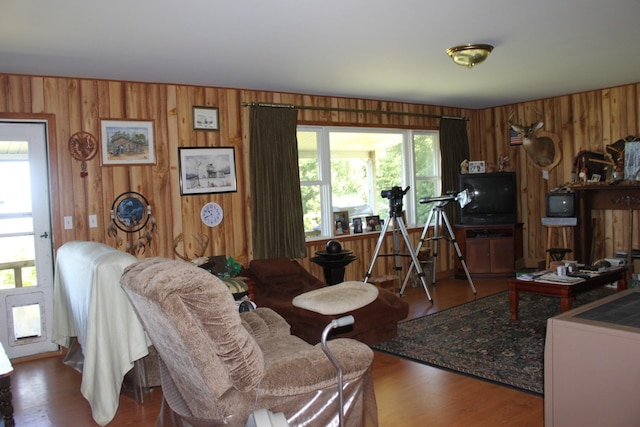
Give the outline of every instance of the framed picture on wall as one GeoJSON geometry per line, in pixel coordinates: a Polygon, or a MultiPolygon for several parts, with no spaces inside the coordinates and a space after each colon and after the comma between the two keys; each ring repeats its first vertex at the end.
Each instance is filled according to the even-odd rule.
{"type": "Polygon", "coordinates": [[[193,130],[219,130],[219,111],[218,107],[193,106],[193,130]]]}
{"type": "Polygon", "coordinates": [[[181,147],[179,151],[180,185],[181,195],[223,193],[237,191],[237,180],[235,164],[235,153],[233,147],[220,147],[212,148],[190,147],[181,147]]]}
{"type": "Polygon", "coordinates": [[[513,128],[509,127],[509,141],[511,146],[519,146],[523,144],[522,136],[515,130],[513,128]]]}
{"type": "Polygon", "coordinates": [[[640,141],[634,141],[630,142],[626,142],[624,152],[624,178],[627,180],[637,181],[640,180],[640,141]]]}
{"type": "Polygon", "coordinates": [[[100,119],[101,133],[101,150],[102,166],[117,165],[155,164],[154,127],[154,121],[149,121],[129,120],[121,119],[117,120],[105,119],[100,119]]]}

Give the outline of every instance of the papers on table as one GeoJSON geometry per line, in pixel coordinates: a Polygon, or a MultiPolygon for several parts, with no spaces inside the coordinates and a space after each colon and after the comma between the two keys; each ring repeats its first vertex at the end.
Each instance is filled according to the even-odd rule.
{"type": "Polygon", "coordinates": [[[585,281],[585,279],[581,277],[570,276],[564,275],[566,276],[560,276],[555,273],[550,272],[533,279],[538,282],[551,283],[573,284],[585,281]]]}
{"type": "Polygon", "coordinates": [[[573,284],[585,281],[585,279],[581,277],[569,276],[559,276],[555,273],[550,272],[546,271],[536,271],[538,272],[526,273],[519,273],[516,278],[519,280],[540,282],[547,283],[573,284]]]}

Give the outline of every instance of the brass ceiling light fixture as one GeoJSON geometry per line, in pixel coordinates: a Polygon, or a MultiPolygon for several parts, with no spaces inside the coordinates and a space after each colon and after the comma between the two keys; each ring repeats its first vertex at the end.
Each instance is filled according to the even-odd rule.
{"type": "Polygon", "coordinates": [[[463,45],[452,47],[446,50],[446,52],[456,64],[470,68],[486,60],[486,59],[492,51],[494,47],[488,44],[466,44],[468,45],[463,45]]]}

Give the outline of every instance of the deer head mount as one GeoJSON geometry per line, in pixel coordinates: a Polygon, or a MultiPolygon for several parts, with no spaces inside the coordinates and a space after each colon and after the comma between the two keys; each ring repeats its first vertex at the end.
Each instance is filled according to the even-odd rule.
{"type": "Polygon", "coordinates": [[[555,134],[539,130],[544,126],[541,113],[536,109],[538,120],[530,125],[526,126],[517,124],[512,121],[515,111],[510,112],[508,122],[510,127],[519,134],[522,139],[522,145],[534,164],[544,170],[548,171],[552,169],[560,162],[562,155],[559,143],[559,137],[555,134]]]}

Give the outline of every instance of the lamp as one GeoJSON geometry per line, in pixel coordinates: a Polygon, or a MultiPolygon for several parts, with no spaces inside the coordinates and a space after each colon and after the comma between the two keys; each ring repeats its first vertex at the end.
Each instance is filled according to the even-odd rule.
{"type": "Polygon", "coordinates": [[[456,64],[470,68],[484,61],[492,51],[494,47],[488,44],[469,44],[467,45],[463,45],[452,47],[446,50],[446,52],[456,64]]]}

